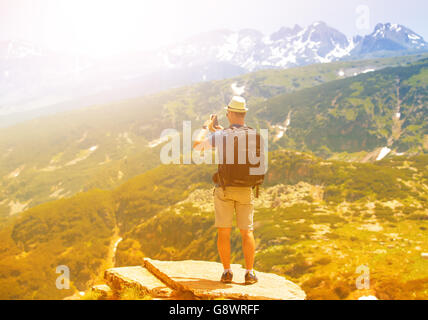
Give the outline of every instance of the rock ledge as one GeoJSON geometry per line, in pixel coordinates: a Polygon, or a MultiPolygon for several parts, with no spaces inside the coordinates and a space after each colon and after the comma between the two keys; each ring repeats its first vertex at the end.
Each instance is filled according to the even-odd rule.
{"type": "Polygon", "coordinates": [[[305,292],[297,285],[281,276],[269,273],[256,272],[260,282],[248,286],[244,284],[245,269],[238,265],[231,265],[234,275],[234,281],[230,284],[224,284],[219,281],[223,268],[220,263],[203,261],[159,261],[146,258],[141,266],[114,268],[105,271],[104,278],[107,284],[112,290],[115,296],[120,296],[120,292],[128,288],[134,288],[142,295],[149,295],[155,298],[166,299],[178,299],[182,297],[198,299],[207,299],[270,300],[304,300],[306,296],[305,292]]]}

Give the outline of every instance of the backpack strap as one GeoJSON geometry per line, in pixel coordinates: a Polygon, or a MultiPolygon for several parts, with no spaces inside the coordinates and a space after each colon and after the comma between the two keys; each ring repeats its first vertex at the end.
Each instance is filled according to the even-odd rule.
{"type": "MultiPolygon", "coordinates": [[[[223,173],[220,170],[220,165],[219,163],[218,170],[218,175],[221,188],[222,188],[224,192],[226,187],[225,184],[224,179],[221,173],[223,173]]],[[[226,150],[226,138],[223,134],[222,140],[223,138],[223,144],[222,142],[223,149],[222,160],[226,159],[225,158],[226,150]]]]}

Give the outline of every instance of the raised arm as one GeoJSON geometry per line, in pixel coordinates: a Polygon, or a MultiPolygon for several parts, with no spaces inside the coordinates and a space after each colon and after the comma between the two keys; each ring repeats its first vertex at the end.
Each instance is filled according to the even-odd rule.
{"type": "Polygon", "coordinates": [[[215,128],[214,125],[214,118],[212,115],[209,121],[208,119],[204,124],[202,129],[193,144],[193,148],[198,151],[210,148],[212,148],[211,141],[210,137],[211,137],[210,133],[215,133],[213,132],[220,130],[224,130],[222,129],[224,128],[219,125],[218,124],[215,128]]]}

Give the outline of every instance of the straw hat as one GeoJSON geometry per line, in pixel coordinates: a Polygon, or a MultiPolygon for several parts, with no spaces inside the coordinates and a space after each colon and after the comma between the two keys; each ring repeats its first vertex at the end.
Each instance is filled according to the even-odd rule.
{"type": "Polygon", "coordinates": [[[249,110],[246,106],[246,102],[244,98],[239,96],[234,96],[229,104],[225,109],[232,112],[244,113],[248,111],[249,110]]]}

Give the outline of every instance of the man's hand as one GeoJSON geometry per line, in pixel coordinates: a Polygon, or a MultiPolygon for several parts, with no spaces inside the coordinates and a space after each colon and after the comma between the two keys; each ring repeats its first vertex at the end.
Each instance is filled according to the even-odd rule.
{"type": "Polygon", "coordinates": [[[214,132],[219,130],[223,130],[224,128],[222,126],[218,125],[214,127],[214,117],[211,117],[211,119],[206,121],[204,124],[204,127],[208,128],[211,132],[214,132]]]}
{"type": "Polygon", "coordinates": [[[204,139],[206,139],[207,134],[207,130],[208,130],[212,132],[225,129],[222,126],[218,125],[214,126],[214,117],[211,117],[210,120],[205,121],[204,125],[203,126],[204,129],[202,130],[201,131],[198,136],[195,140],[193,146],[194,149],[198,149],[196,148],[202,143],[204,139]]]}

